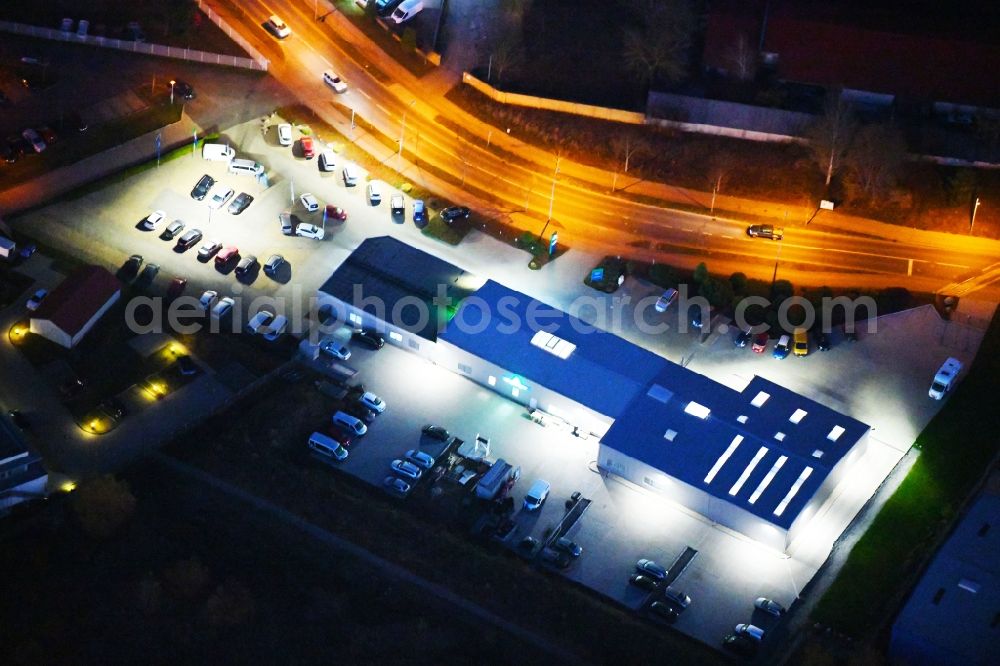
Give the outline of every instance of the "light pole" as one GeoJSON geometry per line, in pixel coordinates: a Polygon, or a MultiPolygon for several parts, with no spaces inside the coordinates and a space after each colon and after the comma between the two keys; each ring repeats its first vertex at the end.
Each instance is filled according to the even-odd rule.
{"type": "Polygon", "coordinates": [[[556,164],[554,173],[553,177],[552,186],[550,194],[550,204],[549,208],[548,219],[551,220],[553,212],[554,202],[554,197],[557,180],[557,177],[559,173],[559,167],[561,159],[561,156],[557,156],[556,164]]]}
{"type": "Polygon", "coordinates": [[[775,262],[774,269],[772,277],[771,294],[773,299],[773,290],[776,280],[776,276],[779,260],[780,258],[781,240],[777,240],[777,249],[775,262]]]}
{"type": "Polygon", "coordinates": [[[977,211],[981,204],[980,198],[976,197],[970,223],[970,236],[973,232],[973,230],[977,211]]]}
{"type": "Polygon", "coordinates": [[[406,113],[407,115],[408,110],[414,106],[416,101],[414,98],[404,110],[402,117],[401,132],[399,142],[399,149],[398,154],[401,159],[403,148],[405,133],[406,113]]]}
{"type": "Polygon", "coordinates": [[[174,103],[174,88],[176,81],[172,79],[170,81],[171,91],[170,104],[173,105],[174,103]]]}

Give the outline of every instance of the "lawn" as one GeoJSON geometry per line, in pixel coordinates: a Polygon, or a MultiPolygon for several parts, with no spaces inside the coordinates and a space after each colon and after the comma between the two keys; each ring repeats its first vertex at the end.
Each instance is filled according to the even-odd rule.
{"type": "Polygon", "coordinates": [[[994,407],[996,378],[1000,372],[1000,316],[999,312],[994,318],[981,346],[974,365],[944,407],[919,436],[916,445],[921,451],[919,458],[900,486],[879,512],[871,526],[853,548],[843,568],[816,608],[814,619],[846,633],[860,637],[880,629],[894,616],[920,571],[956,518],[971,489],[982,476],[1000,449],[996,434],[1000,427],[1000,412],[994,407]]]}

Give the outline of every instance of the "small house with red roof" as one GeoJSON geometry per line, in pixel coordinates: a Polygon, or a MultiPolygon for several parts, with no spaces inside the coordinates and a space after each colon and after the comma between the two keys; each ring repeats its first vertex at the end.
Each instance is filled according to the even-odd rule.
{"type": "Polygon", "coordinates": [[[91,265],[82,267],[72,273],[48,295],[30,319],[30,331],[66,348],[73,348],[121,296],[121,285],[117,278],[103,267],[91,265]]]}

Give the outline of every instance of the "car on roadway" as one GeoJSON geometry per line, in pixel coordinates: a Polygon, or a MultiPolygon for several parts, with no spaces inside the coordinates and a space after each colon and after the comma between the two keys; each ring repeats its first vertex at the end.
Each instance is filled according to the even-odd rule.
{"type": "Polygon", "coordinates": [[[784,359],[789,355],[790,347],[790,340],[789,335],[785,334],[780,337],[773,350],[772,356],[777,359],[784,359]]]}
{"type": "Polygon", "coordinates": [[[303,157],[308,160],[313,159],[315,152],[314,141],[311,136],[305,136],[299,139],[300,145],[303,157]]]}
{"type": "Polygon", "coordinates": [[[319,241],[322,241],[325,235],[324,229],[315,225],[306,223],[300,223],[295,230],[295,235],[319,241]]]}
{"type": "Polygon", "coordinates": [[[325,70],[322,75],[323,81],[337,93],[343,93],[347,91],[347,86],[340,76],[332,70],[325,70]]]}
{"type": "Polygon", "coordinates": [[[274,277],[281,268],[286,262],[282,255],[278,254],[271,254],[263,265],[263,272],[269,276],[274,277]]]}
{"type": "Polygon", "coordinates": [[[200,305],[205,311],[209,311],[215,303],[218,298],[218,292],[213,290],[205,290],[199,300],[200,305]]]}
{"type": "Polygon", "coordinates": [[[351,356],[351,352],[345,345],[334,339],[329,339],[320,344],[320,351],[329,356],[341,360],[348,360],[351,356]]]}
{"type": "Polygon", "coordinates": [[[218,252],[222,249],[222,242],[216,239],[209,239],[198,249],[198,258],[203,261],[207,261],[218,252]]]}
{"type": "Polygon", "coordinates": [[[553,543],[553,548],[565,552],[574,558],[580,557],[583,551],[582,547],[575,542],[566,537],[561,537],[553,543]]]}
{"type": "Polygon", "coordinates": [[[227,246],[222,248],[215,257],[215,263],[217,267],[224,267],[230,264],[235,258],[239,256],[239,249],[235,246],[227,246]]]}
{"type": "Polygon", "coordinates": [[[392,476],[388,476],[384,478],[383,484],[387,491],[398,496],[405,496],[410,492],[411,488],[410,484],[398,477],[392,476]]]}
{"type": "Polygon", "coordinates": [[[244,328],[245,332],[255,335],[260,332],[261,329],[265,327],[273,321],[276,315],[274,313],[267,310],[261,310],[254,315],[247,323],[244,328]]]}
{"type": "Polygon", "coordinates": [[[198,229],[190,229],[183,234],[178,240],[175,247],[179,250],[185,250],[192,247],[203,238],[203,233],[198,229]]]}
{"type": "Polygon", "coordinates": [[[755,608],[775,617],[780,617],[787,611],[780,603],[765,597],[759,597],[754,602],[754,606],[755,608]]]}
{"type": "Polygon", "coordinates": [[[227,210],[230,214],[237,215],[241,214],[253,202],[254,197],[245,192],[240,192],[229,205],[227,210]]]}
{"type": "Polygon", "coordinates": [[[161,210],[156,210],[147,215],[142,224],[143,229],[151,231],[159,227],[166,219],[166,213],[161,210]]]}
{"type": "Polygon", "coordinates": [[[444,209],[440,212],[441,217],[447,224],[451,224],[455,221],[461,219],[468,219],[471,212],[469,208],[461,206],[453,206],[444,209]]]}
{"type": "Polygon", "coordinates": [[[428,424],[422,427],[422,433],[432,439],[440,441],[447,441],[450,437],[450,432],[441,426],[428,424]]]}
{"type": "Polygon", "coordinates": [[[669,288],[658,298],[655,304],[655,310],[661,313],[665,312],[669,307],[678,297],[678,291],[673,288],[669,288]]]}
{"type": "Polygon", "coordinates": [[[773,240],[781,240],[783,237],[783,229],[774,227],[771,225],[763,224],[765,225],[751,225],[747,228],[746,232],[748,236],[753,237],[765,238],[773,240]]]}
{"type": "Polygon", "coordinates": [[[752,337],[751,328],[747,328],[746,330],[739,333],[734,340],[734,345],[739,348],[745,348],[750,341],[752,337]]]}
{"type": "Polygon", "coordinates": [[[288,123],[282,123],[277,126],[278,143],[282,146],[291,146],[293,142],[292,133],[292,126],[288,123]]]}
{"type": "Polygon", "coordinates": [[[319,208],[319,203],[313,194],[307,192],[302,194],[300,197],[300,201],[303,207],[309,212],[316,212],[319,208]]]}
{"type": "Polygon", "coordinates": [[[38,133],[37,131],[31,128],[27,128],[22,131],[22,137],[31,144],[32,149],[37,153],[43,152],[46,148],[46,143],[38,133]]]}
{"type": "Polygon", "coordinates": [[[765,350],[769,340],[769,335],[765,332],[761,332],[754,337],[752,345],[752,351],[755,353],[763,353],[765,350]]]}
{"type": "Polygon", "coordinates": [[[48,294],[47,289],[39,289],[30,297],[26,303],[26,308],[30,311],[36,311],[48,294]]]}
{"type": "Polygon", "coordinates": [[[347,220],[347,213],[343,208],[332,205],[327,205],[325,208],[325,214],[328,219],[343,221],[347,220]]]}
{"type": "Polygon", "coordinates": [[[235,304],[235,302],[233,298],[227,296],[220,299],[212,308],[211,313],[211,317],[215,319],[221,319],[231,312],[235,304]]]}
{"type": "Polygon", "coordinates": [[[668,572],[665,568],[655,563],[655,561],[644,558],[638,560],[635,566],[636,570],[640,573],[651,577],[659,581],[663,581],[666,577],[668,572]]]}
{"type": "Polygon", "coordinates": [[[335,161],[335,156],[332,150],[326,149],[321,151],[319,155],[318,165],[320,170],[326,172],[330,172],[335,171],[336,166],[335,161]]]}
{"type": "Polygon", "coordinates": [[[352,332],[351,341],[359,342],[373,350],[381,349],[384,345],[384,338],[372,329],[363,329],[352,332]]]}
{"type": "Polygon", "coordinates": [[[629,583],[645,590],[650,591],[657,589],[658,583],[658,579],[646,574],[634,573],[629,578],[629,583]]]}
{"type": "Polygon", "coordinates": [[[235,274],[239,277],[243,277],[251,273],[258,264],[257,258],[253,255],[247,255],[242,257],[235,269],[235,274]]]}
{"type": "Polygon", "coordinates": [[[223,184],[218,184],[213,190],[210,196],[209,203],[209,207],[213,209],[219,209],[229,201],[235,193],[233,189],[223,184]]]}
{"type": "Polygon", "coordinates": [[[432,469],[435,461],[433,457],[426,453],[415,449],[411,449],[406,452],[406,459],[410,462],[426,470],[432,469]]]}
{"type": "Polygon", "coordinates": [[[648,609],[651,614],[671,623],[677,620],[679,616],[678,609],[663,601],[658,600],[651,603],[648,609]]]}
{"type": "Polygon", "coordinates": [[[183,231],[186,225],[182,220],[174,220],[168,225],[161,234],[160,238],[164,240],[172,240],[183,231]]]}
{"type": "Polygon", "coordinates": [[[270,15],[264,25],[266,29],[279,39],[284,39],[291,35],[291,30],[284,21],[275,15],[270,15]]]}
{"type": "Polygon", "coordinates": [[[401,476],[412,480],[416,480],[420,478],[422,474],[421,469],[413,463],[399,459],[395,459],[391,464],[392,470],[401,476]]]}
{"type": "Polygon", "coordinates": [[[215,184],[216,180],[206,173],[199,180],[191,192],[191,198],[199,201],[203,200],[209,191],[215,184]]]}
{"type": "Polygon", "coordinates": [[[372,392],[364,392],[358,400],[360,404],[376,413],[380,414],[384,412],[386,408],[386,404],[385,401],[372,392]]]}

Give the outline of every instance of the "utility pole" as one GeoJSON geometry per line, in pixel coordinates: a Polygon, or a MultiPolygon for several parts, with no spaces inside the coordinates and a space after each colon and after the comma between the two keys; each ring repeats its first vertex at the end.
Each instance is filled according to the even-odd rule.
{"type": "Polygon", "coordinates": [[[973,232],[973,230],[977,211],[981,204],[981,199],[977,195],[974,205],[970,225],[970,236],[973,232]]]}
{"type": "Polygon", "coordinates": [[[553,177],[552,186],[550,194],[550,204],[549,208],[548,219],[551,220],[553,212],[555,190],[557,181],[557,177],[559,173],[559,167],[561,159],[561,156],[557,156],[556,164],[554,173],[553,177]]]}
{"type": "Polygon", "coordinates": [[[401,157],[403,149],[405,135],[406,117],[408,110],[414,106],[416,100],[414,98],[404,110],[402,117],[401,132],[399,142],[399,148],[398,155],[401,157]]]}

